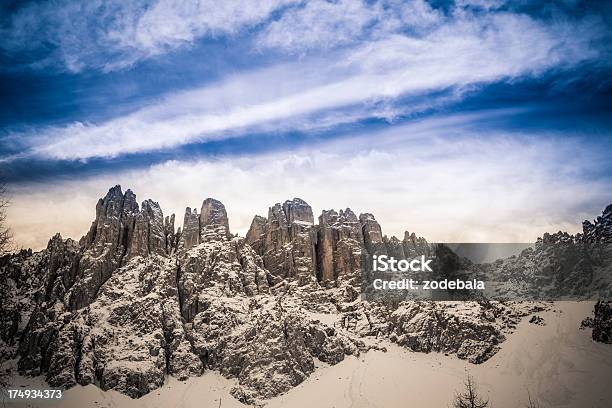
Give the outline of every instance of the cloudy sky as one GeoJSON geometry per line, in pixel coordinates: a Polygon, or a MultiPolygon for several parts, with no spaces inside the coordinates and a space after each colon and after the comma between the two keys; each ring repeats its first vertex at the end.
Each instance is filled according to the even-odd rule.
{"type": "Polygon", "coordinates": [[[134,190],[140,200],[151,197],[181,221],[185,206],[198,207],[206,196],[225,202],[233,230],[244,235],[254,214],[266,215],[268,206],[296,196],[305,199],[316,210],[351,207],[357,212],[373,212],[388,235],[412,231],[433,241],[528,242],[547,231],[579,231],[581,219],[595,217],[612,199],[612,22],[609,2],[468,0],[446,1],[327,1],[321,0],[203,1],[154,0],[8,1],[0,6],[0,175],[10,190],[12,205],[8,214],[18,246],[41,248],[55,231],[76,239],[85,233],[94,215],[95,202],[115,183],[134,190]]]}

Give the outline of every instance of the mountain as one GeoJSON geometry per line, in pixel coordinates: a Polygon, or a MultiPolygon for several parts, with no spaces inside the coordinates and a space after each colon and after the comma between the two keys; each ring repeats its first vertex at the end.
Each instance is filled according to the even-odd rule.
{"type": "MultiPolygon", "coordinates": [[[[138,205],[135,194],[116,185],[96,204],[96,216],[87,234],[77,242],[55,234],[42,252],[23,251],[0,258],[0,356],[6,371],[15,360],[17,370],[24,375],[44,375],[51,386],[58,387],[93,384],[138,398],[161,386],[168,375],[181,379],[200,375],[206,370],[216,370],[226,377],[238,379],[232,395],[243,403],[256,404],[294,388],[315,371],[315,360],[334,365],[348,356],[384,349],[389,341],[414,351],[454,353],[461,358],[477,364],[493,356],[523,317],[548,306],[537,302],[501,302],[482,299],[458,302],[406,301],[397,302],[369,301],[361,297],[364,275],[376,254],[408,259],[433,250],[424,238],[406,232],[403,239],[386,237],[372,213],[357,215],[349,209],[323,211],[315,224],[312,208],[298,197],[269,207],[267,217],[255,216],[245,237],[233,236],[224,204],[212,198],[205,199],[199,211],[187,207],[181,228],[175,229],[175,216],[164,216],[158,203],[148,199],[138,205]]],[[[612,205],[593,223],[584,223],[584,234],[544,236],[543,241],[567,239],[574,243],[610,242],[612,227],[612,205]]],[[[493,271],[502,277],[526,259],[533,260],[535,251],[501,261],[493,271]]],[[[470,273],[481,273],[492,266],[470,265],[470,273]]]]}

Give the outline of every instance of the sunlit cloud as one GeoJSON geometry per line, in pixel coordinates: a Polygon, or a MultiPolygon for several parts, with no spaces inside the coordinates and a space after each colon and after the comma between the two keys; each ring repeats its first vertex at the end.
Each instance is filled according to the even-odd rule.
{"type": "Polygon", "coordinates": [[[135,191],[139,199],[151,198],[160,202],[166,215],[175,213],[180,227],[185,206],[199,207],[205,197],[214,197],[224,202],[228,210],[232,230],[244,235],[255,213],[266,216],[269,205],[298,196],[310,203],[318,215],[322,209],[351,207],[355,212],[374,212],[386,234],[402,235],[405,230],[413,231],[433,241],[514,242],[530,242],[545,232],[558,230],[579,231],[582,218],[594,218],[607,202],[612,182],[608,178],[592,176],[597,169],[611,165],[605,143],[587,143],[579,137],[556,138],[551,135],[493,133],[484,138],[469,125],[479,118],[490,117],[491,111],[479,114],[427,120],[374,134],[353,135],[349,143],[335,141],[308,148],[257,155],[249,155],[193,161],[169,161],[141,170],[129,170],[77,180],[66,180],[12,188],[14,204],[9,213],[20,244],[37,248],[45,245],[49,236],[58,231],[75,238],[85,233],[93,217],[97,198],[104,195],[107,188],[118,183],[135,191]],[[66,199],[65,191],[70,191],[70,199],[66,199]]]}

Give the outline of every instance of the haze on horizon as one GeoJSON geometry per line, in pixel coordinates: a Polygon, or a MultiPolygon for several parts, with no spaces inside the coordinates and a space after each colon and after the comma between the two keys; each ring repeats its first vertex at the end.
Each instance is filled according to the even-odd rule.
{"type": "Polygon", "coordinates": [[[282,0],[183,3],[170,0],[112,1],[6,2],[0,8],[0,174],[11,192],[12,205],[8,215],[18,247],[42,248],[56,231],[78,240],[93,221],[96,201],[117,183],[134,191],[140,201],[149,198],[159,201],[166,216],[175,212],[180,227],[185,206],[199,208],[205,197],[219,198],[227,207],[231,230],[244,236],[254,214],[267,215],[268,206],[298,196],[313,206],[316,218],[323,209],[351,207],[355,212],[373,212],[387,235],[401,236],[406,229],[431,241],[478,242],[531,242],[545,232],[579,232],[582,220],[595,218],[612,198],[611,5],[574,0],[552,4],[548,2],[381,0],[366,1],[282,0]]]}

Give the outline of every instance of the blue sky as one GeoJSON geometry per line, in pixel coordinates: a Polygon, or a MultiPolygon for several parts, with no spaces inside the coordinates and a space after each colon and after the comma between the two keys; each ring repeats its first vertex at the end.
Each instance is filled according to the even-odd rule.
{"type": "Polygon", "coordinates": [[[316,210],[349,206],[376,214],[388,233],[400,234],[405,228],[435,240],[498,241],[527,241],[550,229],[577,230],[581,217],[592,217],[612,200],[611,109],[612,105],[610,3],[575,1],[555,2],[486,0],[434,1],[316,1],[269,0],[260,2],[100,1],[9,1],[0,6],[0,173],[14,196],[9,216],[20,245],[41,247],[55,230],[76,238],[87,229],[96,199],[114,183],[133,188],[141,199],[152,197],[181,219],[184,206],[195,206],[208,195],[225,201],[234,229],[243,234],[255,212],[265,215],[269,205],[297,195],[306,199],[316,210]]]}

